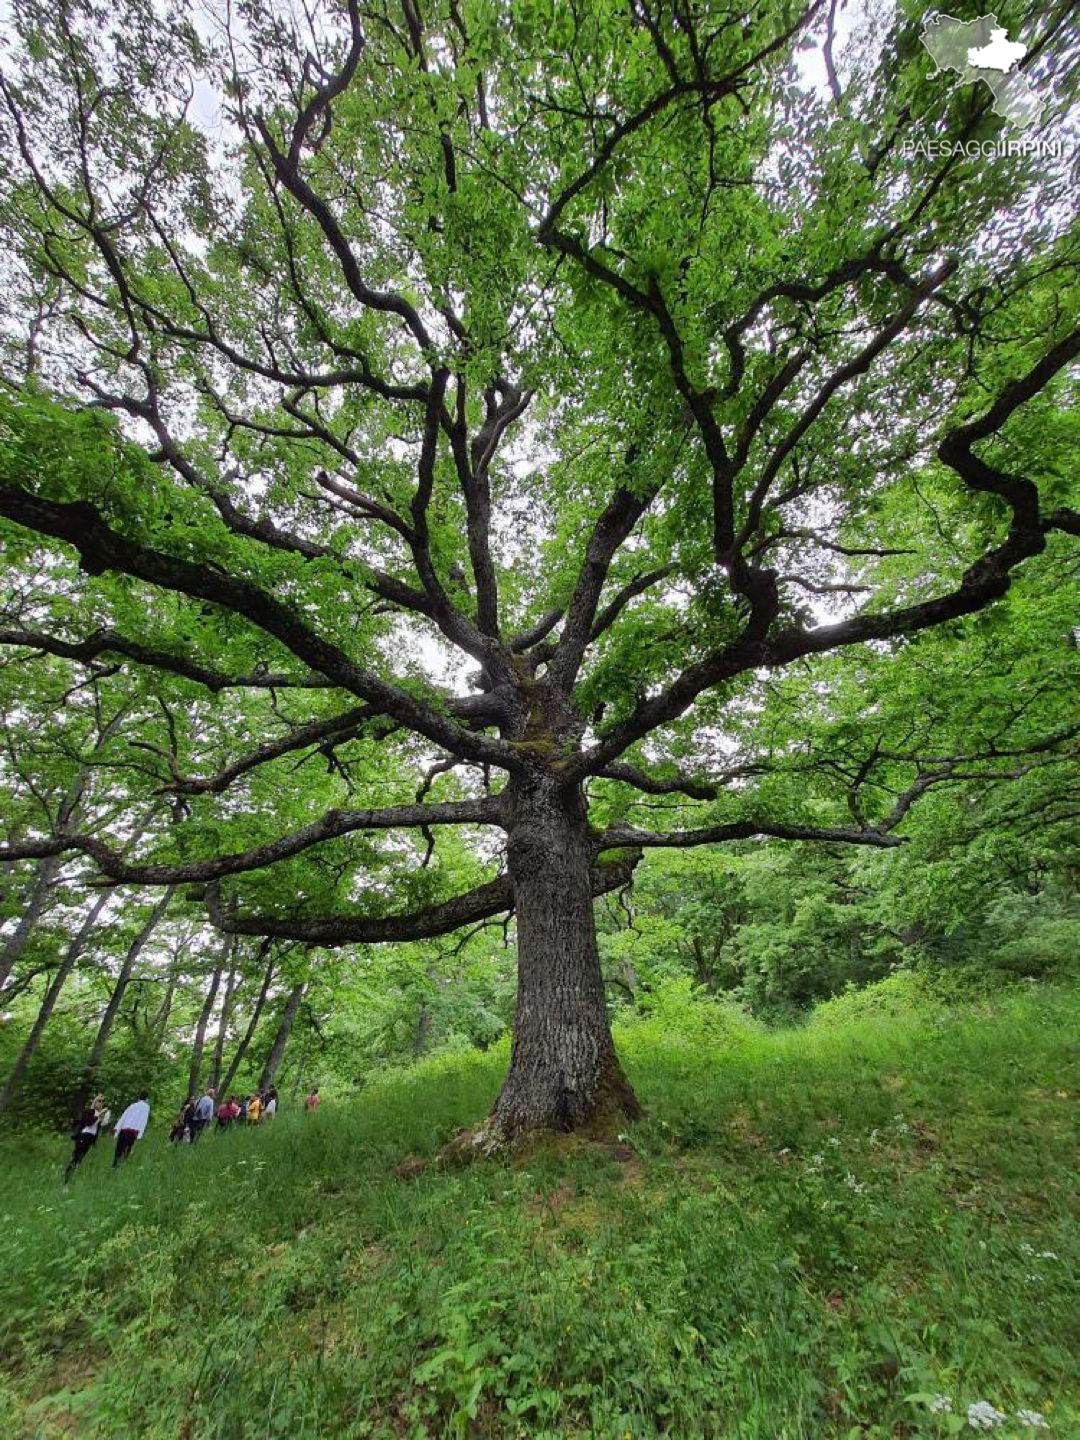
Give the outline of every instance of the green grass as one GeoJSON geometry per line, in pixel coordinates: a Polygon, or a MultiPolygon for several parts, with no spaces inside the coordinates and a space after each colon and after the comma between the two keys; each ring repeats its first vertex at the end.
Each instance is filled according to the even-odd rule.
{"type": "MultiPolygon", "coordinates": [[[[620,1046],[649,1118],[628,1132],[632,1159],[571,1139],[550,1142],[522,1162],[396,1179],[391,1168],[409,1153],[431,1156],[456,1127],[476,1121],[494,1096],[506,1055],[454,1056],[307,1117],[283,1114],[272,1127],[169,1150],[158,1125],[115,1176],[103,1148],[66,1192],[57,1182],[67,1151],[60,1141],[12,1142],[0,1156],[0,1434],[169,1437],[466,1436],[890,1437],[965,1434],[967,1404],[984,1399],[1012,1418],[1019,1407],[1045,1413],[1058,1440],[1080,1437],[1080,1237],[1076,1175],[1080,1080],[1080,991],[1044,986],[969,1005],[831,1018],[773,1035],[689,1003],[620,1032],[620,1046]],[[939,1392],[952,1398],[952,1414],[933,1415],[927,1401],[939,1392]]],[[[1011,1418],[995,1435],[1033,1434],[1011,1418]]]]}

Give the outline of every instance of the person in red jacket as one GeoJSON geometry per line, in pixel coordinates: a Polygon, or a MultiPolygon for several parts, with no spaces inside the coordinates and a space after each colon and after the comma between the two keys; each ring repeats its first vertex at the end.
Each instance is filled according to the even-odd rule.
{"type": "Polygon", "coordinates": [[[230,1095],[227,1102],[223,1102],[218,1108],[216,1114],[218,1129],[228,1129],[240,1115],[240,1109],[233,1095],[230,1095]]]}

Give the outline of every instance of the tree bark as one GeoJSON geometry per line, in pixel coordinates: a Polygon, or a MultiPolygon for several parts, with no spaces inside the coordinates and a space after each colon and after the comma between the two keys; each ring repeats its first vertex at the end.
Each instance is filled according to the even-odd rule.
{"type": "Polygon", "coordinates": [[[421,998],[413,1044],[413,1058],[416,1059],[420,1057],[426,1046],[430,1028],[430,1010],[426,1000],[421,998]]]}
{"type": "Polygon", "coordinates": [[[215,1004],[225,964],[231,954],[234,942],[232,937],[227,937],[222,954],[212,973],[210,985],[199,1016],[194,1037],[189,1071],[188,1090],[189,1097],[197,1094],[206,1032],[215,1004]]]}
{"type": "Polygon", "coordinates": [[[175,891],[175,887],[168,887],[129,946],[111,994],[86,1064],[82,1081],[72,1106],[73,1114],[78,1117],[93,1091],[106,1046],[138,958],[166,911],[175,891]]]}
{"type": "Polygon", "coordinates": [[[293,987],[289,994],[273,1041],[262,1070],[257,1087],[260,1092],[264,1091],[272,1084],[286,1047],[298,1010],[306,989],[306,982],[293,987]]]}
{"type": "Polygon", "coordinates": [[[48,856],[41,861],[24,910],[17,926],[0,951],[0,991],[20,958],[44,910],[49,893],[55,883],[61,864],[61,856],[48,856]]]}
{"type": "MultiPolygon", "coordinates": [[[[238,1045],[220,1088],[223,1093],[227,1094],[256,1030],[269,990],[275,967],[275,958],[271,954],[257,1000],[244,1035],[238,1045]]],[[[261,952],[265,955],[270,949],[269,942],[265,942],[261,952]]]]}
{"type": "Polygon", "coordinates": [[[208,1085],[216,1089],[219,1083],[225,1045],[238,985],[236,957],[236,948],[235,943],[232,948],[232,960],[226,982],[226,987],[214,1048],[208,1085]]]}
{"type": "MultiPolygon", "coordinates": [[[[2,989],[25,947],[42,914],[49,892],[57,881],[63,862],[62,856],[45,856],[41,863],[23,915],[18,926],[0,952],[0,991],[2,989]]],[[[55,827],[58,831],[65,830],[81,807],[92,772],[88,764],[78,772],[69,791],[57,808],[55,827]]],[[[103,728],[94,749],[95,756],[100,752],[119,727],[127,708],[125,704],[103,728]]],[[[127,845],[134,845],[145,826],[145,822],[127,845]]]]}
{"type": "Polygon", "coordinates": [[[169,967],[164,998],[153,1020],[153,1027],[155,1034],[155,1047],[159,1051],[163,1048],[168,1029],[168,1024],[172,1009],[180,973],[190,948],[189,940],[181,940],[178,944],[169,967]]]}
{"type": "Polygon", "coordinates": [[[515,786],[507,855],[517,917],[518,985],[510,1066],[489,1121],[499,1139],[508,1139],[528,1130],[604,1129],[640,1113],[640,1106],[618,1062],[610,1032],[596,938],[591,877],[592,855],[582,798],[577,790],[567,795],[547,776],[515,786]]]}
{"type": "Polygon", "coordinates": [[[307,1049],[305,1046],[301,1051],[296,1063],[294,1079],[290,1092],[291,1096],[294,1098],[299,1094],[307,1061],[307,1049]]]}
{"type": "Polygon", "coordinates": [[[98,918],[111,897],[111,892],[105,890],[97,897],[69,945],[64,957],[45,994],[37,1018],[16,1060],[0,1094],[0,1114],[7,1109],[34,1053],[63,988],[85,947],[98,918]]]}

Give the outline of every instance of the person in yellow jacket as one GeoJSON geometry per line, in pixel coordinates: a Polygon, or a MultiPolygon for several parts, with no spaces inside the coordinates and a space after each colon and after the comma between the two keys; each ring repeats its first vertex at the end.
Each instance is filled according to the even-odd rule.
{"type": "Polygon", "coordinates": [[[247,1121],[252,1124],[256,1123],[260,1120],[262,1104],[260,1095],[257,1093],[252,1095],[248,1102],[247,1109],[247,1121]]]}

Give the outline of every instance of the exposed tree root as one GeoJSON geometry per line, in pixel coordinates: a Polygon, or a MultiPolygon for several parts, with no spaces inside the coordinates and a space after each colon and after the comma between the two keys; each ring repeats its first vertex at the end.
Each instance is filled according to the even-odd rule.
{"type": "Polygon", "coordinates": [[[573,1123],[573,1111],[565,1103],[556,1108],[554,1117],[549,1124],[515,1123],[507,1119],[506,1108],[497,1101],[494,1111],[479,1125],[458,1131],[438,1154],[438,1165],[443,1168],[456,1168],[478,1159],[499,1158],[507,1160],[520,1158],[554,1137],[572,1136],[585,1140],[613,1145],[619,1140],[622,1129],[627,1123],[641,1118],[644,1112],[616,1061],[606,1072],[594,1101],[579,1121],[573,1123]]]}

